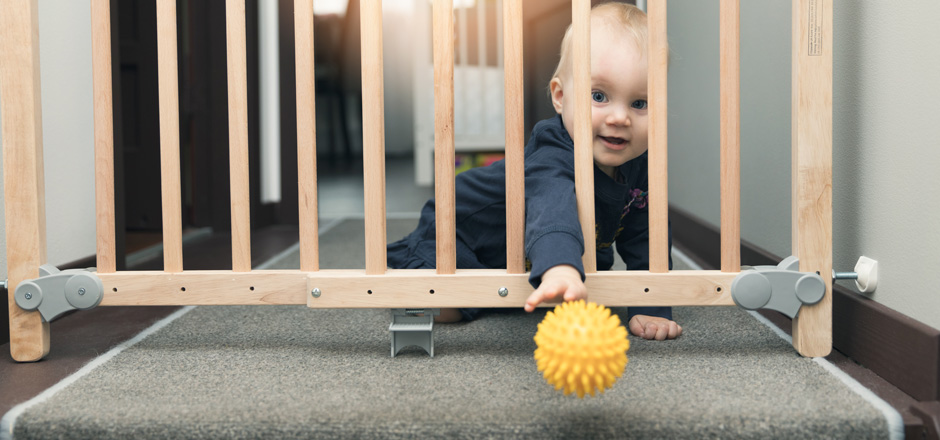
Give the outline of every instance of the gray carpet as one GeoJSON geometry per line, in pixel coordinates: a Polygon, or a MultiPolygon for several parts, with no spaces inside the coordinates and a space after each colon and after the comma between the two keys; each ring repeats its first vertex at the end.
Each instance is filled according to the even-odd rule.
{"type": "MultiPolygon", "coordinates": [[[[888,428],[883,414],[812,360],[799,357],[790,345],[748,314],[735,308],[677,308],[674,315],[686,331],[677,341],[651,342],[632,338],[626,374],[602,396],[580,400],[557,392],[542,379],[535,366],[533,336],[545,310],[529,314],[518,311],[491,311],[475,322],[437,326],[434,359],[414,347],[389,358],[388,310],[310,310],[297,306],[241,307],[198,307],[105,363],[49,399],[25,411],[15,423],[15,438],[105,438],[688,438],[887,438],[888,428]]],[[[323,267],[344,267],[360,256],[361,221],[346,221],[321,238],[323,267]]],[[[389,239],[398,239],[415,221],[389,220],[389,239]]],[[[293,268],[297,257],[285,256],[277,267],[293,268]]]]}

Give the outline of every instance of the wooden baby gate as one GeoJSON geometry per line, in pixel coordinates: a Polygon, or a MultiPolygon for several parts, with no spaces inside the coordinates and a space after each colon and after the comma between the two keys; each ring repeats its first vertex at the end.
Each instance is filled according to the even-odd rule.
{"type": "MultiPolygon", "coordinates": [[[[109,0],[91,0],[92,16],[97,248],[97,273],[105,290],[100,305],[249,305],[294,304],[318,308],[483,307],[521,307],[532,290],[524,270],[522,0],[503,0],[502,11],[505,71],[507,250],[508,270],[457,270],[455,248],[453,57],[453,0],[433,0],[436,158],[437,270],[388,270],[386,260],[383,82],[381,0],[361,0],[366,266],[361,270],[319,270],[314,96],[312,0],[295,0],[300,250],[300,270],[251,270],[250,262],[245,11],[244,0],[226,0],[233,261],[231,271],[183,271],[175,0],[157,0],[157,14],[164,271],[116,271],[109,0]]],[[[584,264],[590,300],[610,306],[681,306],[732,305],[731,284],[740,271],[739,85],[739,0],[720,0],[721,171],[721,269],[716,271],[668,270],[667,184],[667,87],[666,0],[649,0],[649,91],[650,271],[596,271],[594,240],[585,240],[584,264]]],[[[2,124],[9,297],[12,357],[18,361],[37,361],[49,353],[49,326],[37,311],[25,311],[13,301],[17,284],[36,277],[46,257],[38,35],[38,0],[4,0],[0,20],[0,61],[2,65],[2,124]]],[[[793,0],[792,17],[792,243],[802,272],[824,273],[826,292],[831,292],[831,275],[832,0],[793,0]]],[[[575,158],[578,212],[585,238],[594,234],[589,63],[590,0],[572,1],[576,109],[575,158]]],[[[831,294],[817,304],[803,307],[793,324],[793,345],[803,356],[825,356],[831,349],[831,294]]]]}

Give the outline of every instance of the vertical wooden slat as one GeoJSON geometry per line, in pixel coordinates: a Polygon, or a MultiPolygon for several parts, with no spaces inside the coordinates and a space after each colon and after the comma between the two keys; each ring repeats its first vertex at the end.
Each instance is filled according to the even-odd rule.
{"type": "Polygon", "coordinates": [[[590,14],[591,4],[590,0],[572,0],[572,49],[574,109],[574,131],[573,136],[575,151],[575,182],[578,211],[584,242],[583,266],[586,273],[596,272],[596,251],[594,197],[592,135],[590,93],[590,62],[590,14]]]}
{"type": "Polygon", "coordinates": [[[179,272],[183,271],[182,252],[182,225],[180,171],[179,120],[176,13],[176,4],[174,0],[157,0],[156,6],[157,18],[157,38],[160,140],[161,156],[161,186],[162,198],[164,271],[169,272],[179,272]]]}
{"type": "Polygon", "coordinates": [[[721,0],[720,7],[720,97],[721,187],[721,270],[725,272],[740,272],[740,44],[740,0],[721,0]]]}
{"type": "Polygon", "coordinates": [[[43,321],[38,311],[25,312],[15,304],[14,295],[17,285],[25,280],[39,277],[38,267],[47,262],[44,192],[38,22],[38,0],[25,2],[3,2],[0,17],[0,114],[2,120],[3,176],[4,181],[8,299],[10,326],[10,350],[13,359],[20,362],[38,361],[48,354],[50,343],[49,325],[43,321]]]}
{"type": "Polygon", "coordinates": [[[316,123],[315,100],[313,8],[312,0],[295,0],[294,5],[297,125],[299,191],[298,192],[299,216],[300,269],[304,271],[319,271],[318,230],[317,168],[316,157],[316,123]]]}
{"type": "Polygon", "coordinates": [[[522,0],[504,0],[502,5],[503,17],[503,52],[505,104],[505,133],[506,139],[505,158],[506,175],[507,269],[508,273],[519,274],[525,271],[524,240],[525,218],[524,163],[524,135],[523,48],[522,0]]]}
{"type": "Polygon", "coordinates": [[[91,15],[93,86],[94,139],[95,147],[96,241],[96,270],[100,273],[116,272],[116,263],[114,169],[114,149],[111,48],[110,5],[109,0],[92,0],[91,5],[91,15]]]}
{"type": "Polygon", "coordinates": [[[454,115],[454,41],[453,4],[452,0],[435,0],[433,4],[433,47],[435,116],[435,192],[436,236],[436,269],[438,274],[453,274],[456,270],[455,186],[454,115]]]}
{"type": "Polygon", "coordinates": [[[251,270],[250,232],[250,207],[248,154],[247,79],[246,54],[245,0],[226,0],[227,69],[230,182],[232,242],[232,263],[233,271],[244,272],[251,270]]]}
{"type": "Polygon", "coordinates": [[[382,32],[382,0],[361,0],[362,83],[363,101],[364,199],[366,253],[366,274],[385,274],[387,264],[386,243],[386,219],[384,137],[384,102],[382,32]]]}
{"type": "Polygon", "coordinates": [[[833,0],[794,0],[792,20],[792,135],[793,161],[792,195],[793,251],[800,261],[800,272],[819,272],[826,284],[826,294],[820,303],[810,306],[803,306],[792,324],[793,345],[803,356],[814,357],[825,356],[830,353],[832,344],[832,92],[833,0]]]}
{"type": "Polygon", "coordinates": [[[648,52],[649,70],[648,88],[649,116],[649,172],[649,186],[650,272],[659,273],[668,272],[669,245],[668,214],[667,117],[667,86],[668,52],[666,18],[667,0],[648,1],[649,48],[648,52]]]}

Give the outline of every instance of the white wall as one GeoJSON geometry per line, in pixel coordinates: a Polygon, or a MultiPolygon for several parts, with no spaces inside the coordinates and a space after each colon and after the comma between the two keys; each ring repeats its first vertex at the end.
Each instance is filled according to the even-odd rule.
{"type": "MultiPolygon", "coordinates": [[[[59,265],[95,254],[94,175],[90,11],[89,3],[66,0],[45,0],[39,3],[40,57],[45,173],[48,263],[59,265]]],[[[0,277],[6,279],[6,238],[4,233],[0,245],[4,250],[0,255],[0,277]]],[[[5,225],[5,216],[0,216],[0,225],[5,225]]]]}
{"type": "MultiPolygon", "coordinates": [[[[940,34],[933,27],[933,17],[940,16],[940,2],[924,0],[912,2],[835,2],[834,23],[833,159],[834,269],[851,272],[860,254],[876,259],[880,265],[878,290],[870,296],[876,301],[936,328],[940,328],[940,271],[936,270],[937,252],[940,247],[940,228],[936,227],[940,211],[940,132],[937,120],[940,115],[940,56],[940,34]]],[[[775,0],[749,0],[742,3],[742,238],[780,256],[790,255],[790,2],[775,0]]],[[[718,183],[718,0],[674,0],[669,3],[669,37],[673,56],[669,80],[670,201],[715,225],[720,223],[718,183]]],[[[854,282],[839,282],[854,289],[854,282]]]]}

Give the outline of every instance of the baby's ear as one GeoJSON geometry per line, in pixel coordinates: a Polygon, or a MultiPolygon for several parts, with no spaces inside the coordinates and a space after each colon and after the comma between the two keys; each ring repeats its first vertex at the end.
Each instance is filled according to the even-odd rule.
{"type": "Polygon", "coordinates": [[[551,80],[550,85],[550,93],[553,105],[557,114],[562,114],[563,107],[562,106],[562,100],[563,96],[562,83],[560,79],[556,77],[551,80]]]}

